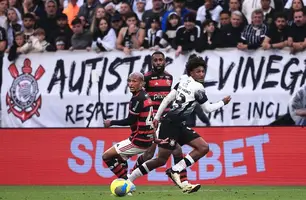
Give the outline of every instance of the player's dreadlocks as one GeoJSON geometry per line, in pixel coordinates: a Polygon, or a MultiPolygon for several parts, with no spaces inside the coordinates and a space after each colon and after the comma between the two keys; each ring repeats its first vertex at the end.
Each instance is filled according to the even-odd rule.
{"type": "Polygon", "coordinates": [[[188,76],[190,76],[190,72],[196,68],[200,66],[203,66],[206,71],[206,69],[207,65],[203,58],[200,56],[195,55],[197,54],[191,54],[189,57],[189,58],[186,64],[186,71],[188,76]]]}

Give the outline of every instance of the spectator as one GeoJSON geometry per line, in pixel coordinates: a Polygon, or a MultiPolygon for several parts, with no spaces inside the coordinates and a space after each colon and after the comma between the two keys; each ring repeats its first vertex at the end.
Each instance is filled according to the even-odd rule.
{"type": "Polygon", "coordinates": [[[158,18],[152,19],[151,23],[151,27],[150,29],[146,31],[146,36],[144,42],[144,48],[154,50],[158,50],[159,43],[162,37],[162,31],[160,29],[161,24],[160,23],[159,16],[158,18]]]}
{"type": "Polygon", "coordinates": [[[90,27],[90,25],[86,19],[85,16],[79,16],[81,17],[77,17],[80,19],[84,30],[89,31],[90,27]]]}
{"type": "Polygon", "coordinates": [[[145,12],[146,0],[136,0],[136,3],[137,7],[135,11],[134,11],[137,15],[138,19],[141,20],[144,13],[145,12]]]}
{"type": "Polygon", "coordinates": [[[3,27],[6,31],[7,29],[7,21],[6,12],[8,7],[8,3],[7,0],[0,0],[0,27],[3,27]]]}
{"type": "Polygon", "coordinates": [[[67,45],[65,43],[65,38],[61,37],[57,37],[59,38],[56,38],[55,43],[57,52],[59,50],[65,50],[65,48],[67,45]]]}
{"type": "Polygon", "coordinates": [[[291,47],[291,53],[293,54],[304,50],[306,46],[306,33],[305,22],[306,14],[305,10],[301,10],[299,11],[295,11],[294,14],[294,23],[291,27],[288,38],[288,46],[291,47]]]}
{"type": "Polygon", "coordinates": [[[299,10],[303,9],[304,5],[302,0],[293,0],[292,3],[291,8],[289,9],[285,9],[285,11],[287,14],[288,22],[289,20],[288,24],[291,25],[294,23],[294,15],[295,11],[299,11],[299,10]]]}
{"type": "Polygon", "coordinates": [[[290,115],[294,121],[295,123],[295,125],[301,126],[305,126],[306,124],[306,84],[304,84],[292,97],[290,100],[289,105],[289,111],[290,115]]]}
{"type": "Polygon", "coordinates": [[[267,32],[268,28],[263,22],[263,11],[259,9],[258,10],[254,10],[252,14],[252,23],[246,26],[241,36],[242,42],[238,43],[238,44],[237,48],[241,50],[252,49],[256,49],[260,47],[262,43],[267,32]]]}
{"type": "Polygon", "coordinates": [[[111,17],[111,26],[114,30],[116,34],[116,37],[118,37],[120,31],[123,26],[123,21],[120,14],[119,13],[115,14],[115,15],[111,17]]]}
{"type": "Polygon", "coordinates": [[[113,16],[118,13],[120,13],[115,9],[115,5],[112,3],[107,4],[105,7],[104,7],[108,15],[113,16]]]}
{"type": "Polygon", "coordinates": [[[196,16],[192,13],[189,13],[185,16],[184,21],[184,25],[179,27],[177,30],[176,34],[175,43],[177,47],[175,54],[176,57],[186,51],[191,51],[195,49],[196,43],[200,37],[201,31],[200,27],[196,25],[195,24],[196,20],[196,16]]]}
{"type": "Polygon", "coordinates": [[[90,31],[93,33],[97,30],[99,29],[99,24],[101,19],[104,18],[108,20],[109,22],[109,17],[104,8],[102,7],[97,7],[95,11],[94,16],[92,20],[92,22],[90,26],[90,31]]]}
{"type": "Polygon", "coordinates": [[[214,49],[218,47],[219,45],[220,35],[219,30],[216,26],[216,22],[215,22],[211,20],[206,20],[203,24],[203,31],[199,39],[196,43],[196,51],[199,52],[210,49],[214,49]]]}
{"type": "Polygon", "coordinates": [[[93,41],[92,48],[97,52],[111,51],[111,50],[115,49],[116,45],[116,35],[115,31],[111,28],[111,26],[106,18],[102,18],[100,21],[99,25],[99,29],[95,31],[94,35],[93,36],[93,41]]]}
{"type": "Polygon", "coordinates": [[[244,28],[243,20],[243,16],[241,12],[239,11],[233,11],[231,15],[231,20],[230,18],[231,23],[228,25],[221,28],[220,39],[220,47],[225,47],[223,48],[232,47],[237,47],[238,43],[241,42],[241,34],[244,28]]]}
{"type": "Polygon", "coordinates": [[[194,13],[195,15],[197,12],[197,10],[203,5],[202,1],[203,3],[203,0],[186,0],[185,6],[189,11],[194,13]]]}
{"type": "Polygon", "coordinates": [[[83,16],[88,23],[90,24],[92,23],[93,15],[94,17],[94,12],[97,7],[101,5],[99,1],[100,0],[87,0],[87,2],[82,5],[79,10],[78,17],[79,17],[83,16]]]}
{"type": "Polygon", "coordinates": [[[46,15],[45,15],[39,19],[38,23],[38,27],[42,28],[45,30],[46,36],[46,40],[49,41],[50,41],[51,37],[51,33],[57,28],[57,21],[56,17],[58,8],[56,2],[53,0],[47,0],[45,3],[45,5],[46,15]]]}
{"type": "MultiPolygon", "coordinates": [[[[252,16],[254,11],[262,8],[261,5],[261,1],[259,0],[244,0],[242,6],[242,12],[246,17],[249,24],[253,23],[252,22],[252,16]]],[[[274,0],[271,0],[270,6],[274,8],[275,7],[274,0]]]]}
{"type": "Polygon", "coordinates": [[[166,30],[163,34],[163,36],[160,42],[160,46],[167,49],[165,50],[168,51],[172,48],[175,49],[177,48],[175,44],[176,32],[176,31],[181,24],[181,19],[178,15],[177,13],[173,12],[168,15],[168,18],[166,26],[166,30]]]}
{"type": "Polygon", "coordinates": [[[82,22],[79,18],[77,18],[73,20],[72,23],[73,28],[72,29],[74,34],[73,35],[71,39],[71,45],[70,50],[82,50],[87,49],[85,50],[89,51],[91,50],[92,38],[92,34],[88,31],[84,30],[84,28],[82,22]]]}
{"type": "MultiPolygon", "coordinates": [[[[9,61],[13,61],[17,59],[19,55],[24,53],[28,53],[28,49],[27,49],[24,47],[25,43],[24,35],[23,32],[19,32],[15,33],[14,43],[13,44],[9,50],[8,59],[9,61]]],[[[30,42],[30,41],[31,40],[27,41],[30,42]]]]}
{"type": "Polygon", "coordinates": [[[64,42],[66,46],[65,45],[65,50],[67,50],[70,48],[71,44],[71,38],[73,34],[73,33],[68,24],[68,16],[65,14],[63,13],[57,16],[57,25],[58,25],[56,29],[52,31],[50,42],[53,46],[55,46],[55,42],[56,38],[60,37],[64,38],[64,42]]]}
{"type": "Polygon", "coordinates": [[[23,13],[25,14],[26,13],[31,13],[35,16],[36,20],[37,20],[45,15],[45,7],[43,3],[37,3],[40,1],[34,0],[24,0],[22,5],[23,9],[23,13]]]}
{"type": "Polygon", "coordinates": [[[13,8],[9,8],[7,14],[7,27],[8,27],[7,31],[7,35],[8,47],[10,47],[13,45],[14,37],[15,33],[23,31],[23,23],[21,18],[21,14],[19,12],[16,8],[12,7],[13,8]]]}
{"type": "Polygon", "coordinates": [[[67,6],[63,11],[63,13],[67,15],[68,19],[68,23],[70,27],[71,29],[72,27],[71,23],[74,18],[75,20],[75,18],[78,14],[80,9],[77,3],[78,0],[69,0],[69,2],[67,6]]]}
{"type": "Polygon", "coordinates": [[[22,1],[14,0],[9,0],[8,3],[8,7],[11,8],[16,8],[21,14],[22,12],[22,1]]]}
{"type": "MultiPolygon", "coordinates": [[[[236,11],[242,12],[241,11],[241,7],[240,0],[230,0],[229,3],[229,10],[232,14],[235,10],[236,11]]],[[[242,17],[242,22],[244,25],[245,27],[248,23],[248,22],[244,14],[242,13],[241,13],[242,17]]]]}
{"type": "MultiPolygon", "coordinates": [[[[129,3],[125,2],[122,2],[120,6],[120,10],[119,12],[122,17],[125,22],[126,20],[126,18],[128,14],[132,12],[132,10],[129,3]]],[[[137,18],[138,20],[138,17],[137,18]]]]}
{"type": "MultiPolygon", "coordinates": [[[[294,0],[288,0],[284,2],[286,2],[286,3],[284,7],[286,9],[290,9],[292,7],[293,1],[294,0]]],[[[302,0],[302,5],[306,5],[306,0],[302,0]]]]}
{"type": "Polygon", "coordinates": [[[29,39],[34,33],[35,20],[36,20],[35,16],[31,13],[27,13],[23,15],[23,21],[24,31],[25,41],[26,43],[29,39]]]}
{"type": "MultiPolygon", "coordinates": [[[[7,47],[7,43],[6,32],[4,28],[2,27],[0,27],[0,85],[1,86],[2,86],[2,76],[3,78],[2,74],[3,62],[4,53],[7,47]]],[[[1,91],[1,87],[0,86],[0,89],[0,93],[1,91]]]]}
{"type": "Polygon", "coordinates": [[[261,0],[261,5],[264,16],[264,23],[269,26],[273,23],[274,16],[275,14],[275,10],[270,6],[271,2],[271,0],[261,0]]]}
{"type": "Polygon", "coordinates": [[[219,27],[221,28],[229,24],[230,24],[230,17],[231,13],[228,11],[223,10],[223,11],[220,12],[220,20],[219,27]]]}
{"type": "Polygon", "coordinates": [[[55,51],[55,48],[51,45],[45,39],[45,33],[44,29],[40,28],[39,28],[37,29],[36,29],[33,36],[31,36],[29,40],[25,44],[25,45],[21,48],[26,49],[27,54],[29,52],[37,53],[38,52],[51,51],[55,51]]]}
{"type": "Polygon", "coordinates": [[[287,18],[285,14],[281,13],[280,13],[275,16],[275,18],[274,25],[271,26],[268,31],[262,44],[262,46],[264,50],[273,49],[281,49],[287,46],[287,42],[289,33],[289,28],[287,25],[287,18]]]}
{"type": "Polygon", "coordinates": [[[174,5],[173,0],[163,0],[163,5],[164,3],[163,8],[165,11],[173,11],[174,9],[174,5]]]}
{"type": "Polygon", "coordinates": [[[132,49],[139,49],[142,47],[144,40],[145,35],[145,31],[137,26],[138,25],[138,21],[137,16],[135,13],[130,13],[126,15],[126,21],[127,27],[123,27],[120,31],[117,39],[116,44],[117,49],[122,51],[126,54],[128,55],[130,54],[132,49]]]}
{"type": "Polygon", "coordinates": [[[218,6],[214,0],[205,0],[205,4],[198,9],[197,14],[196,20],[200,22],[202,24],[206,20],[210,19],[214,21],[219,22],[220,13],[223,9],[219,4],[218,6]]]}
{"type": "Polygon", "coordinates": [[[150,24],[149,22],[153,19],[157,17],[159,17],[161,19],[165,12],[163,8],[163,4],[162,0],[152,0],[153,6],[151,10],[146,10],[142,16],[142,21],[146,24],[145,28],[146,30],[150,28],[150,24]]]}
{"type": "Polygon", "coordinates": [[[190,11],[185,8],[185,0],[174,0],[174,9],[166,12],[163,16],[162,19],[162,30],[165,31],[166,29],[166,24],[168,16],[171,12],[177,12],[177,14],[181,17],[182,23],[184,20],[185,15],[187,15],[190,11]],[[177,10],[181,10],[180,11],[178,14],[177,10]]]}

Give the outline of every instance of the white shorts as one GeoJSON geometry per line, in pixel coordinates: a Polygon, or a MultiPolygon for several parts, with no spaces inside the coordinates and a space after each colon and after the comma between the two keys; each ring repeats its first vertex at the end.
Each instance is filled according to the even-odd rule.
{"type": "Polygon", "coordinates": [[[136,146],[128,139],[126,139],[114,145],[115,148],[117,152],[124,160],[128,160],[132,156],[144,153],[147,149],[148,148],[141,148],[136,146]]]}

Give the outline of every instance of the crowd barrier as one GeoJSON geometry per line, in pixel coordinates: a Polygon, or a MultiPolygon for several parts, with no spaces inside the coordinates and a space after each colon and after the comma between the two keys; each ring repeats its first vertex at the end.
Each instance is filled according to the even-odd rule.
{"type": "MultiPolygon", "coordinates": [[[[123,128],[101,129],[92,128],[88,129],[1,129],[0,140],[0,185],[102,185],[109,184],[115,177],[102,161],[102,153],[115,143],[127,138],[130,133],[129,129],[123,128]]],[[[188,179],[192,182],[215,185],[306,185],[306,147],[306,130],[302,127],[221,127],[219,128],[198,128],[194,129],[210,144],[210,151],[208,155],[201,159],[188,170],[188,179]]],[[[149,185],[171,184],[164,172],[171,165],[172,157],[165,166],[161,167],[135,182],[136,184],[149,185]]],[[[134,166],[136,156],[129,160],[129,169],[134,166]]],[[[183,152],[187,153],[192,149],[188,146],[183,146],[183,152]]]]}

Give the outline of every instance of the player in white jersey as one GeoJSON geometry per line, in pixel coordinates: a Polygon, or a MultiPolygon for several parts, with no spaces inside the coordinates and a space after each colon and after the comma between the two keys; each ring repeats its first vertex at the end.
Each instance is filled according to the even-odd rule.
{"type": "Polygon", "coordinates": [[[133,182],[137,178],[146,174],[153,170],[166,164],[166,163],[177,143],[181,146],[187,144],[195,149],[185,156],[185,158],[171,168],[166,170],[166,174],[181,188],[183,188],[183,192],[191,193],[197,191],[202,186],[198,185],[191,186],[187,185],[183,186],[180,180],[180,172],[190,166],[204,156],[209,152],[209,146],[198,133],[185,125],[184,122],[188,116],[192,113],[197,103],[200,104],[205,112],[212,112],[222,107],[230,102],[231,98],[230,96],[225,97],[224,99],[216,103],[211,104],[208,100],[203,86],[206,64],[202,57],[197,57],[196,55],[192,55],[187,62],[186,67],[187,75],[182,76],[179,83],[172,90],[163,100],[157,112],[153,123],[156,128],[159,123],[159,120],[164,110],[169,103],[173,102],[171,110],[161,119],[161,122],[159,128],[159,139],[164,139],[169,141],[168,143],[159,145],[158,153],[157,157],[146,162],[141,165],[136,169],[132,173],[129,177],[129,180],[133,182]]]}

